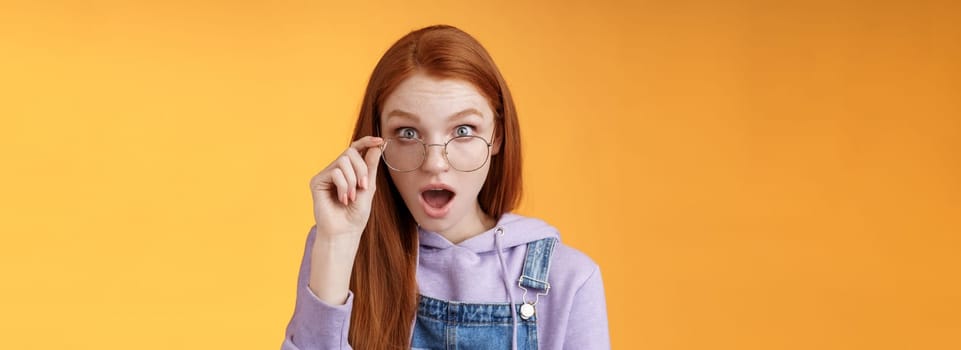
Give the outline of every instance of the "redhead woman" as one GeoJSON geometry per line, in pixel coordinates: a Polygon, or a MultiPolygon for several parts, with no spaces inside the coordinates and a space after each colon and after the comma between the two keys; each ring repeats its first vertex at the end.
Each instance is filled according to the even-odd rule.
{"type": "Polygon", "coordinates": [[[605,349],[610,348],[605,297],[600,269],[589,257],[560,241],[558,230],[541,220],[512,213],[522,196],[521,145],[518,118],[509,88],[487,51],[471,35],[451,26],[431,26],[408,33],[386,51],[371,75],[349,147],[310,180],[316,226],[309,231],[298,280],[296,305],[281,348],[285,349],[605,349]]]}

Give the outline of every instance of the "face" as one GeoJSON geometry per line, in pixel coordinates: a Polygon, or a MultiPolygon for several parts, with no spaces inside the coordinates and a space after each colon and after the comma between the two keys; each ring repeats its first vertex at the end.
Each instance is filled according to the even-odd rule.
{"type": "Polygon", "coordinates": [[[437,78],[418,73],[403,81],[386,99],[380,117],[382,136],[386,138],[395,138],[385,146],[385,159],[390,163],[388,156],[391,152],[424,148],[411,139],[418,139],[429,145],[443,145],[456,136],[476,135],[493,144],[489,148],[482,142],[480,147],[468,147],[458,139],[448,145],[448,155],[450,162],[445,158],[443,146],[429,146],[423,163],[409,171],[400,171],[388,168],[395,185],[416,221],[425,229],[443,234],[448,237],[475,234],[483,231],[492,219],[482,212],[477,201],[477,196],[484,184],[490,168],[490,157],[498,153],[500,148],[500,140],[492,140],[495,122],[488,100],[471,84],[463,80],[437,78]],[[484,159],[484,165],[473,171],[461,171],[463,162],[484,159]],[[490,155],[483,157],[488,148],[490,155]],[[401,142],[406,142],[408,146],[402,146],[401,142]]]}

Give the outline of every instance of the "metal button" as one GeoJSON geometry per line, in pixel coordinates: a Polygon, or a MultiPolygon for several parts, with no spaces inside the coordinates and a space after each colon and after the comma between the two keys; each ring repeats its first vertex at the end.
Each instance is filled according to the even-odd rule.
{"type": "Polygon", "coordinates": [[[522,319],[526,320],[531,318],[535,313],[535,309],[534,305],[527,303],[523,303],[520,309],[520,311],[522,319]]]}

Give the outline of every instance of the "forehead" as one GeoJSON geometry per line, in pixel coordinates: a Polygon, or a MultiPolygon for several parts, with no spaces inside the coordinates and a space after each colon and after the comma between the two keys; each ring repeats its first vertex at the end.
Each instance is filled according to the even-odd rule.
{"type": "Polygon", "coordinates": [[[487,120],[492,119],[492,111],[487,98],[476,89],[472,84],[462,80],[436,78],[418,73],[406,79],[398,85],[385,101],[381,114],[381,123],[393,123],[400,120],[417,121],[426,124],[433,122],[443,122],[454,116],[464,116],[460,112],[471,109],[476,110],[481,115],[471,114],[476,118],[487,120]]]}

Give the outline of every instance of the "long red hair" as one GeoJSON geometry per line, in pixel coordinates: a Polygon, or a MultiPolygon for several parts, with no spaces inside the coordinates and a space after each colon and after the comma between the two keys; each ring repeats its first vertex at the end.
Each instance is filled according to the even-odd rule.
{"type": "MultiPolygon", "coordinates": [[[[452,26],[436,25],[414,31],[401,38],[388,49],[376,66],[369,80],[352,140],[369,135],[380,136],[380,118],[384,101],[402,81],[418,71],[435,77],[458,79],[472,83],[488,100],[495,115],[495,139],[502,140],[500,152],[492,157],[488,176],[478,196],[481,209],[496,220],[519,204],[522,189],[520,136],[515,106],[506,83],[489,54],[472,36],[452,26]]],[[[385,164],[381,163],[370,217],[362,237],[352,272],[350,289],[355,293],[348,340],[353,348],[361,350],[371,349],[408,348],[412,324],[417,310],[418,294],[415,275],[418,244],[416,223],[395,186],[385,164]]]]}

